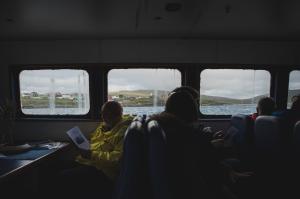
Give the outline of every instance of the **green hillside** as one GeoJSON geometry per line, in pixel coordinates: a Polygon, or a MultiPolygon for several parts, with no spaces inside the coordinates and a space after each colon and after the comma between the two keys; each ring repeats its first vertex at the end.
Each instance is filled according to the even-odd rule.
{"type": "MultiPolygon", "coordinates": [[[[117,96],[121,95],[131,97],[148,97],[154,94],[154,90],[132,90],[128,91],[121,91],[113,92],[109,92],[108,95],[113,96],[117,96]]],[[[158,90],[156,91],[158,96],[164,95],[168,95],[169,91],[158,90]]]]}
{"type": "MultiPolygon", "coordinates": [[[[153,106],[153,102],[155,101],[153,96],[155,93],[157,97],[156,99],[157,105],[162,106],[164,105],[166,99],[167,99],[169,91],[167,91],[159,90],[155,92],[152,90],[134,90],[132,91],[126,91],[110,92],[108,96],[116,98],[117,99],[113,99],[118,101],[125,106],[153,106]]],[[[214,96],[200,95],[201,100],[201,104],[204,105],[215,105],[238,104],[256,104],[260,98],[267,96],[268,95],[260,95],[253,98],[243,99],[238,99],[222,97],[214,96]]],[[[290,90],[289,93],[289,99],[293,96],[297,94],[300,94],[300,89],[296,90],[290,90]]]]}

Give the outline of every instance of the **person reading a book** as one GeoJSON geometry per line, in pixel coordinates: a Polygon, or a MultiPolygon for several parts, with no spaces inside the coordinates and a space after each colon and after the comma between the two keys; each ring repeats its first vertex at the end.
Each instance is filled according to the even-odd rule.
{"type": "MultiPolygon", "coordinates": [[[[132,121],[132,117],[130,116],[123,115],[123,110],[121,105],[115,101],[107,101],[102,107],[101,111],[103,120],[91,135],[90,140],[90,150],[79,149],[80,154],[76,158],[77,166],[71,169],[69,169],[63,172],[64,184],[68,184],[69,191],[64,187],[64,192],[69,192],[68,195],[75,190],[89,189],[98,192],[99,187],[103,187],[102,195],[107,195],[109,198],[113,190],[114,183],[119,172],[119,161],[122,155],[123,145],[123,140],[125,132],[132,121]],[[92,182],[99,182],[96,184],[92,182]]],[[[85,192],[83,196],[87,196],[85,192]]],[[[78,197],[78,190],[76,194],[78,197]]]]}

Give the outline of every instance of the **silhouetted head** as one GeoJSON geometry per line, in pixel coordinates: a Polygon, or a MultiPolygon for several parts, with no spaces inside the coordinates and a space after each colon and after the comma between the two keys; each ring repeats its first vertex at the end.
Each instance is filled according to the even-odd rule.
{"type": "Polygon", "coordinates": [[[188,86],[182,86],[180,87],[175,88],[172,92],[171,90],[171,93],[176,92],[182,92],[180,91],[188,92],[193,98],[197,104],[199,108],[200,102],[199,104],[200,96],[200,95],[198,91],[192,87],[188,86]]]}
{"type": "Polygon", "coordinates": [[[268,97],[263,97],[265,98],[262,98],[258,101],[257,110],[258,115],[272,115],[272,114],[275,110],[276,107],[275,102],[272,98],[268,97]]]}
{"type": "Polygon", "coordinates": [[[197,121],[198,117],[198,108],[196,103],[191,94],[187,92],[181,91],[177,92],[175,92],[171,93],[166,102],[165,111],[166,112],[175,115],[175,116],[183,121],[190,123],[191,122],[197,121]]]}
{"type": "Polygon", "coordinates": [[[300,95],[295,95],[297,96],[293,96],[292,99],[292,103],[291,110],[295,111],[300,112],[300,95]]]}
{"type": "Polygon", "coordinates": [[[119,122],[121,121],[122,117],[123,109],[121,105],[118,102],[114,101],[109,101],[105,103],[104,103],[101,109],[102,117],[102,118],[104,122],[107,127],[112,128],[119,122]]]}

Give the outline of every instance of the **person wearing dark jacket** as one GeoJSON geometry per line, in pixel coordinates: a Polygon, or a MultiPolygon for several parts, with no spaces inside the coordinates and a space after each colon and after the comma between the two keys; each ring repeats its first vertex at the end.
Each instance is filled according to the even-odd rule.
{"type": "Polygon", "coordinates": [[[267,115],[273,115],[271,114],[275,111],[276,105],[275,101],[272,98],[268,97],[264,97],[259,100],[256,108],[257,112],[258,113],[255,113],[250,116],[253,121],[255,121],[258,116],[267,115]]]}
{"type": "Polygon", "coordinates": [[[208,138],[201,132],[201,128],[195,127],[194,123],[198,121],[198,107],[193,98],[188,92],[179,91],[177,92],[173,92],[168,98],[165,107],[165,111],[157,115],[152,116],[150,120],[156,120],[162,128],[166,134],[168,157],[169,173],[171,186],[178,197],[193,198],[204,196],[207,198],[223,198],[223,185],[232,180],[232,174],[233,170],[226,165],[221,164],[218,154],[208,138]]]}

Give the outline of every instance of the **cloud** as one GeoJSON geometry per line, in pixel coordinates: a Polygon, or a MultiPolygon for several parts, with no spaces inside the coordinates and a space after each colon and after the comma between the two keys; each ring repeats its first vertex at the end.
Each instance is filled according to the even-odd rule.
{"type": "Polygon", "coordinates": [[[25,70],[20,73],[20,86],[21,92],[37,92],[42,93],[57,92],[68,93],[89,91],[88,76],[88,72],[81,70],[59,69],[61,70],[25,70]]]}
{"type": "MultiPolygon", "coordinates": [[[[201,78],[201,94],[242,99],[264,94],[268,94],[270,89],[270,75],[268,71],[262,70],[222,69],[207,69],[200,74],[201,78]]],[[[181,75],[179,71],[174,69],[112,69],[108,74],[108,91],[131,90],[145,89],[150,90],[165,90],[170,91],[181,85],[181,75]]],[[[45,93],[52,89],[56,92],[67,93],[89,91],[88,78],[88,73],[83,70],[60,69],[62,70],[25,70],[20,75],[21,91],[31,92],[35,91],[45,93]],[[51,76],[54,80],[54,85],[51,87],[51,76]],[[80,80],[81,84],[77,84],[80,80]]],[[[300,89],[300,71],[295,71],[291,73],[290,80],[290,89],[300,89]]]]}
{"type": "Polygon", "coordinates": [[[289,89],[291,90],[300,89],[300,71],[292,71],[290,74],[290,80],[289,89]]]}
{"type": "Polygon", "coordinates": [[[268,94],[270,89],[270,76],[269,72],[262,70],[255,70],[257,71],[252,70],[232,69],[206,69],[201,74],[201,88],[200,90],[201,94],[208,95],[225,97],[241,99],[249,98],[260,95],[264,94],[268,94]]]}
{"type": "Polygon", "coordinates": [[[161,90],[165,90],[170,91],[177,87],[181,85],[181,75],[178,70],[168,69],[114,69],[109,72],[108,77],[108,91],[129,90],[134,90],[141,89],[154,90],[156,89],[161,90]]]}

